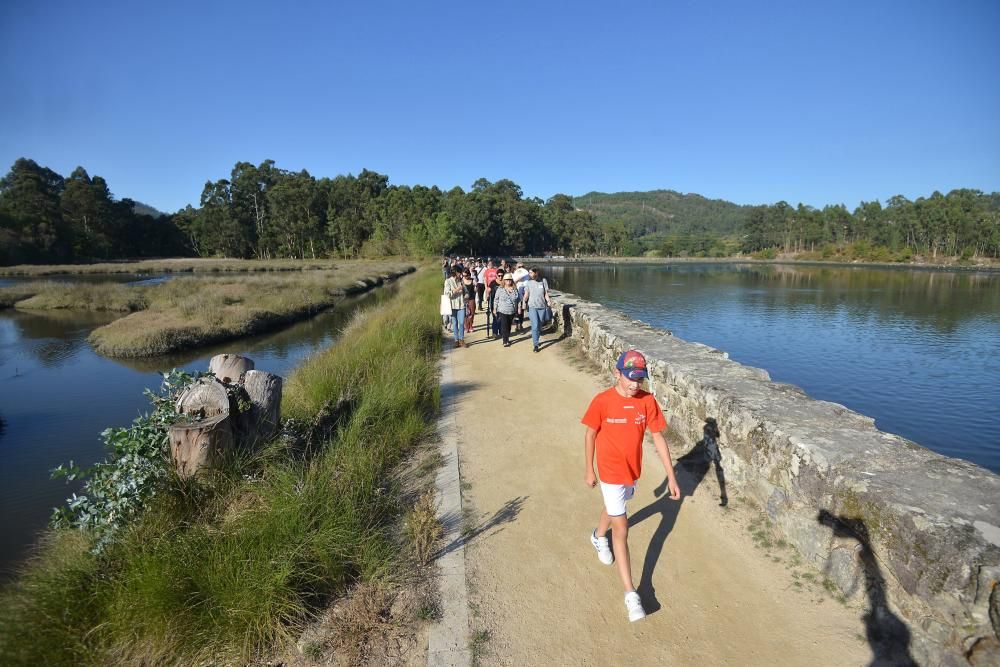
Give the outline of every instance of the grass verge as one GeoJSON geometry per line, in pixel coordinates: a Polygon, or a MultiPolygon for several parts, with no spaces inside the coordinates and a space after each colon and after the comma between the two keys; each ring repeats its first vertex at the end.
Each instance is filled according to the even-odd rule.
{"type": "Polygon", "coordinates": [[[390,580],[420,546],[407,544],[401,520],[407,509],[393,470],[431,434],[438,405],[437,360],[440,349],[437,275],[429,271],[403,283],[398,298],[360,314],[344,332],[338,344],[306,361],[287,381],[282,413],[291,419],[285,436],[251,459],[236,461],[193,484],[170,480],[143,514],[97,557],[91,553],[91,538],[84,532],[54,531],[0,598],[0,663],[7,665],[204,664],[242,664],[260,660],[289,645],[327,604],[362,584],[380,585],[390,580]],[[354,408],[303,455],[299,424],[315,423],[317,414],[346,395],[354,408]]]}

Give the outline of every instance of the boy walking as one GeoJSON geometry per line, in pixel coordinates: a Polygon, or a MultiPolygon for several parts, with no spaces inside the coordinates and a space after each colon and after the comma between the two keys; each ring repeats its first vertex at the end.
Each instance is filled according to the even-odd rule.
{"type": "Polygon", "coordinates": [[[590,539],[601,563],[610,565],[615,561],[625,592],[625,603],[630,623],[644,618],[645,612],[632,580],[627,540],[628,524],[625,503],[634,496],[636,482],[641,473],[643,436],[646,430],[651,431],[656,451],[666,471],[670,499],[676,500],[681,497],[664,434],[667,423],[654,397],[649,393],[640,389],[639,385],[648,375],[645,357],[634,349],[619,356],[614,373],[615,385],[594,397],[581,422],[588,427],[585,437],[585,482],[589,488],[600,484],[604,505],[597,527],[590,539]],[[612,532],[613,552],[609,546],[606,534],[610,526],[612,532]],[[597,465],[597,473],[594,469],[595,452],[597,465]]]}

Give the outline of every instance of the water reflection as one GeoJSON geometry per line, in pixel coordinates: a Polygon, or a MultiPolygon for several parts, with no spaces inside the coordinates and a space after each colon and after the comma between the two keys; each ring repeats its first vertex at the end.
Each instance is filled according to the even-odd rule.
{"type": "Polygon", "coordinates": [[[115,315],[68,311],[36,311],[0,310],[0,412],[4,421],[0,446],[0,521],[6,530],[0,546],[0,579],[9,576],[13,564],[22,558],[38,530],[46,524],[50,510],[77,488],[48,478],[50,469],[71,459],[85,466],[104,457],[98,434],[108,426],[124,426],[149,408],[142,389],[159,387],[159,372],[175,367],[191,370],[207,370],[209,357],[225,351],[253,357],[258,368],[285,376],[306,356],[331,344],[357,309],[383,301],[397,289],[392,285],[346,301],[312,318],[277,331],[192,352],[141,360],[111,360],[95,354],[85,339],[93,329],[115,319],[115,315]]]}
{"type": "Polygon", "coordinates": [[[799,385],[816,398],[837,402],[875,418],[880,429],[900,434],[940,452],[969,460],[1000,472],[1000,383],[1000,273],[820,266],[701,264],[697,265],[603,265],[545,266],[551,285],[599,302],[671,331],[683,339],[702,342],[724,350],[740,362],[767,369],[775,380],[799,385]]]}
{"type": "Polygon", "coordinates": [[[87,345],[86,338],[89,332],[112,321],[121,315],[115,314],[60,310],[40,311],[23,311],[13,309],[3,312],[0,323],[0,369],[4,364],[5,353],[10,354],[15,346],[48,368],[57,368],[71,359],[78,350],[87,345]]]}

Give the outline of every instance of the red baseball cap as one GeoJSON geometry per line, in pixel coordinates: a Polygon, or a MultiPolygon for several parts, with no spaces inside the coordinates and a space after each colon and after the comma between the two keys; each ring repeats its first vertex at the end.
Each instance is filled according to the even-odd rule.
{"type": "Polygon", "coordinates": [[[628,350],[619,357],[616,367],[628,380],[639,380],[648,377],[648,373],[646,365],[646,359],[642,354],[635,350],[628,350]]]}

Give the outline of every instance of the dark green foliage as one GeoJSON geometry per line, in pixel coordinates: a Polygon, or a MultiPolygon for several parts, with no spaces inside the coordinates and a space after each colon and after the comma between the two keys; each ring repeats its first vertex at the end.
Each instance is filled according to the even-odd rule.
{"type": "Polygon", "coordinates": [[[574,198],[558,193],[547,201],[525,197],[519,185],[509,180],[477,180],[468,192],[456,187],[446,193],[436,187],[391,185],[387,175],[364,169],[357,175],[316,178],[306,171],[281,170],[269,159],[258,165],[238,161],[227,178],[205,182],[198,209],[190,206],[168,217],[128,199],[114,200],[104,180],[78,167],[68,179],[23,158],[0,183],[0,264],[180,255],[265,259],[459,254],[488,255],[594,254],[615,256],[718,257],[770,248],[787,253],[819,253],[815,259],[906,261],[916,254],[960,256],[966,261],[1000,254],[1000,195],[964,189],[910,201],[898,195],[886,203],[862,202],[852,213],[842,204],[821,209],[781,202],[772,205],[746,206],[668,190],[606,194],[594,192],[574,198]]]}
{"type": "Polygon", "coordinates": [[[980,256],[1000,257],[1000,193],[986,194],[978,190],[958,189],[943,195],[937,191],[927,198],[919,198],[912,202],[900,195],[890,198],[884,208],[879,201],[861,203],[852,213],[843,205],[827,206],[820,210],[801,204],[794,208],[785,202],[752,208],[745,227],[742,249],[750,253],[772,248],[787,253],[817,253],[817,258],[878,261],[908,261],[917,253],[933,260],[941,256],[960,256],[967,260],[980,256]]]}
{"type": "Polygon", "coordinates": [[[22,157],[16,161],[11,170],[0,182],[0,264],[65,262],[118,258],[190,254],[182,235],[170,219],[136,212],[136,203],[129,199],[114,200],[104,179],[98,176],[90,177],[83,167],[77,167],[67,179],[22,157]]]}

